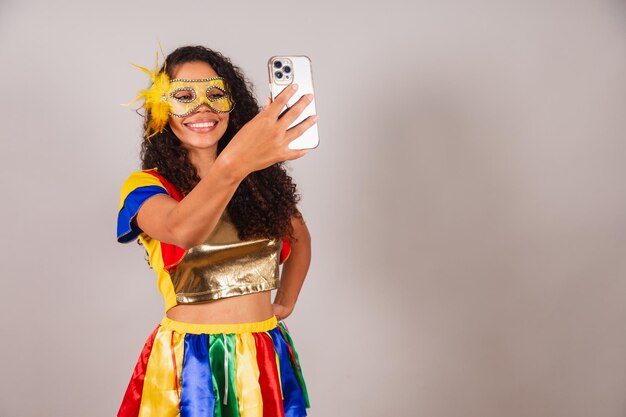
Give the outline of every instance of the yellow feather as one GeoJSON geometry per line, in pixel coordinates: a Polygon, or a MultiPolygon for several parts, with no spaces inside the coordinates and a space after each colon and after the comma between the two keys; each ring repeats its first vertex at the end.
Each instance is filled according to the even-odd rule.
{"type": "Polygon", "coordinates": [[[144,67],[140,66],[136,64],[130,64],[132,65],[144,72],[148,75],[152,77],[153,76],[153,72],[150,70],[144,67]]]}
{"type": "Polygon", "coordinates": [[[167,101],[167,97],[170,92],[171,86],[169,77],[165,70],[158,72],[158,50],[157,53],[157,61],[156,70],[152,71],[144,67],[135,64],[131,64],[151,77],[152,84],[150,88],[140,91],[137,96],[129,105],[141,100],[144,100],[142,105],[150,115],[150,119],[147,125],[147,139],[163,131],[169,120],[170,105],[167,101]]]}

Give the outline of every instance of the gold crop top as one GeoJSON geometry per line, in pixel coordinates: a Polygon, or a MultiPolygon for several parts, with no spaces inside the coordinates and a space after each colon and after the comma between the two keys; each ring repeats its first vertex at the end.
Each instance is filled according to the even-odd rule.
{"type": "Polygon", "coordinates": [[[118,241],[124,243],[132,241],[138,238],[148,253],[150,265],[156,274],[159,291],[164,297],[166,311],[178,304],[192,304],[275,289],[279,287],[279,265],[289,256],[290,246],[288,239],[269,239],[241,240],[235,227],[231,222],[225,210],[213,231],[204,243],[187,250],[153,239],[140,229],[134,220],[141,205],[149,198],[160,193],[167,194],[179,201],[183,198],[169,182],[152,170],[134,172],[123,185],[118,220],[118,241]]]}
{"type": "Polygon", "coordinates": [[[184,304],[202,302],[228,297],[270,290],[278,287],[279,278],[278,267],[282,242],[275,239],[264,239],[245,241],[240,240],[236,229],[225,212],[214,230],[205,243],[189,249],[175,269],[170,275],[174,288],[177,303],[184,304]]]}

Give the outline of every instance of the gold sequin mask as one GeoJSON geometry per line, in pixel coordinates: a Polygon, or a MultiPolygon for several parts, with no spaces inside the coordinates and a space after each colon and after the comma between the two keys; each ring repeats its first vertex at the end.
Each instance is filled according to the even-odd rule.
{"type": "Polygon", "coordinates": [[[143,99],[142,107],[146,110],[146,140],[150,138],[164,130],[169,121],[169,116],[184,117],[190,114],[204,103],[216,113],[229,113],[233,109],[235,104],[226,86],[225,81],[222,77],[216,77],[205,79],[178,79],[170,80],[164,68],[159,72],[158,67],[158,54],[157,57],[157,69],[153,71],[137,65],[132,64],[151,77],[152,85],[147,89],[141,90],[133,101],[129,105],[143,99]]]}
{"type": "Polygon", "coordinates": [[[203,104],[205,104],[210,108],[217,113],[229,113],[233,109],[235,104],[227,90],[223,77],[214,77],[207,79],[175,79],[170,81],[170,90],[166,97],[167,101],[170,105],[169,113],[174,116],[180,117],[184,117],[190,114],[203,104]]]}

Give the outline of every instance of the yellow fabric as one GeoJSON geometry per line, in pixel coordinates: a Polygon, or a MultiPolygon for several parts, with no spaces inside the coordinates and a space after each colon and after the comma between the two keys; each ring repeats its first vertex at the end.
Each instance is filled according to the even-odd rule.
{"type": "MultiPolygon", "coordinates": [[[[161,242],[152,238],[144,233],[139,234],[139,240],[147,252],[150,265],[157,276],[157,285],[160,292],[164,298],[165,308],[166,311],[177,305],[175,290],[169,273],[164,268],[164,264],[161,249],[161,242]]],[[[143,171],[138,171],[132,173],[123,184],[120,195],[120,209],[122,208],[127,197],[132,191],[138,188],[150,186],[157,186],[166,189],[157,177],[147,172],[143,171]]],[[[158,171],[154,168],[146,171],[158,171]]]]}
{"type": "Polygon", "coordinates": [[[180,333],[203,334],[218,334],[222,333],[229,334],[237,334],[255,332],[267,332],[277,326],[277,318],[273,316],[263,321],[247,323],[231,324],[201,324],[181,322],[170,319],[166,315],[161,322],[161,329],[171,331],[175,331],[180,333]]]}
{"type": "Polygon", "coordinates": [[[148,253],[150,264],[157,276],[157,284],[159,291],[164,298],[165,308],[166,311],[177,305],[175,290],[169,273],[164,268],[164,264],[161,249],[160,241],[151,238],[144,233],[139,236],[140,241],[148,253]]]}
{"type": "MultiPolygon", "coordinates": [[[[163,188],[165,191],[165,188],[162,184],[157,177],[146,172],[142,171],[132,172],[123,184],[120,194],[120,201],[118,209],[119,211],[123,206],[125,201],[129,194],[137,188],[141,187],[152,186],[157,186],[163,188]]],[[[155,168],[147,171],[156,171],[156,168],[155,168]]]]}
{"type": "Polygon", "coordinates": [[[142,396],[139,413],[139,417],[174,417],[179,415],[180,387],[179,381],[181,376],[184,347],[184,335],[165,330],[161,328],[156,335],[148,363],[145,376],[142,396]]]}
{"type": "Polygon", "coordinates": [[[236,334],[236,390],[239,409],[240,417],[263,417],[263,401],[260,386],[258,381],[260,373],[256,358],[256,348],[253,334],[248,333],[236,334]]]}

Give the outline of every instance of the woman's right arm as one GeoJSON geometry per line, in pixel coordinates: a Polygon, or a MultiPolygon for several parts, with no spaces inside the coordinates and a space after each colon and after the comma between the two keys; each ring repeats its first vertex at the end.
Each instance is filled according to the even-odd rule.
{"type": "Polygon", "coordinates": [[[187,249],[203,242],[209,236],[238,186],[242,179],[235,177],[224,163],[218,158],[204,177],[188,195],[178,202],[166,194],[158,194],[150,198],[142,205],[137,214],[136,221],[138,226],[152,238],[187,249]]]}
{"type": "Polygon", "coordinates": [[[271,103],[241,129],[221,153],[201,180],[188,195],[179,202],[164,194],[153,196],[144,203],[139,210],[136,219],[137,225],[152,238],[187,249],[205,241],[214,228],[241,181],[251,172],[265,168],[277,162],[296,159],[306,154],[309,150],[293,150],[288,148],[288,144],[317,122],[317,117],[311,116],[293,128],[288,129],[289,125],[299,116],[307,105],[312,101],[312,97],[305,95],[280,118],[280,113],[296,90],[287,88],[271,103]]]}

